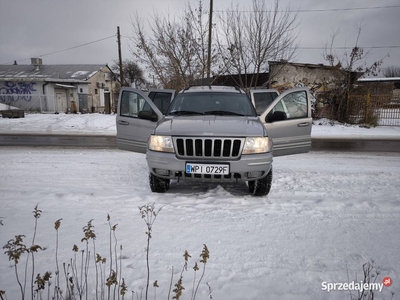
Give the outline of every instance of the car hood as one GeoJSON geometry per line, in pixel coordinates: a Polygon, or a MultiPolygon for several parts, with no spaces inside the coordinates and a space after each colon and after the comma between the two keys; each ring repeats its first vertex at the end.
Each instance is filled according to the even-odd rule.
{"type": "Polygon", "coordinates": [[[266,136],[264,127],[257,117],[243,117],[221,116],[175,116],[173,117],[167,117],[155,128],[155,134],[159,135],[176,136],[221,136],[225,137],[230,136],[240,137],[255,136],[266,136]]]}

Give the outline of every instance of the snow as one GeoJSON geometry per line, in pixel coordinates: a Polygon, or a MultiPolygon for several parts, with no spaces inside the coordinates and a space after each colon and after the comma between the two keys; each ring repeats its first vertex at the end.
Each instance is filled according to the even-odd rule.
{"type": "MultiPolygon", "coordinates": [[[[16,119],[8,119],[0,118],[0,133],[25,133],[29,132],[46,133],[69,134],[78,133],[89,134],[116,135],[116,128],[115,115],[99,114],[43,114],[27,113],[24,118],[16,119]]],[[[315,120],[312,130],[312,137],[315,138],[355,138],[394,139],[400,139],[400,126],[379,126],[372,128],[367,128],[354,125],[342,124],[325,119],[315,120]]]]}
{"type": "Polygon", "coordinates": [[[327,119],[322,119],[318,120],[315,120],[312,129],[312,138],[327,138],[354,139],[400,139],[400,126],[383,126],[371,127],[369,128],[358,125],[343,124],[336,121],[332,121],[327,119]]]}
{"type": "Polygon", "coordinates": [[[7,104],[0,103],[0,111],[3,110],[13,109],[17,109],[19,108],[10,105],[10,106],[7,104]]]}
{"type": "MultiPolygon", "coordinates": [[[[145,286],[146,270],[146,245],[145,224],[140,216],[138,207],[150,203],[162,209],[154,224],[150,246],[150,282],[158,281],[157,297],[165,299],[168,292],[172,266],[176,284],[183,265],[183,254],[186,249],[192,257],[184,274],[184,289],[182,299],[190,299],[193,281],[193,268],[205,243],[211,252],[205,276],[196,299],[209,299],[207,283],[211,286],[213,299],[293,299],[300,300],[349,299],[349,291],[322,291],[322,282],[361,282],[363,263],[372,261],[380,272],[377,282],[388,276],[394,280],[392,285],[375,294],[375,299],[393,299],[398,299],[400,292],[400,235],[400,153],[365,153],[311,152],[306,154],[275,158],[273,184],[270,194],[265,197],[248,196],[246,184],[231,185],[179,183],[172,182],[170,191],[165,194],[152,194],[148,186],[147,167],[144,155],[113,149],[87,149],[32,147],[0,147],[0,196],[1,206],[0,247],[19,234],[26,234],[26,243],[30,243],[33,236],[34,221],[32,210],[38,204],[43,213],[39,219],[36,243],[46,249],[35,254],[35,273],[55,272],[55,237],[54,222],[61,218],[58,259],[61,267],[73,257],[72,247],[75,243],[80,249],[84,249],[82,228],[92,219],[96,236],[96,252],[109,260],[109,234],[107,214],[111,215],[111,224],[117,224],[116,235],[123,248],[121,255],[122,273],[129,290],[139,292],[145,286]]],[[[83,115],[49,115],[29,114],[23,119],[0,119],[0,132],[42,132],[102,134],[115,134],[115,116],[99,114],[83,115]]],[[[313,136],[354,135],[399,135],[396,127],[373,128],[369,129],[337,124],[331,126],[327,120],[325,125],[313,125],[313,136]]],[[[20,294],[13,268],[6,255],[0,255],[0,290],[6,290],[7,299],[20,299],[20,294]]],[[[94,286],[94,267],[90,271],[89,282],[94,286]]],[[[23,274],[26,259],[22,259],[18,271],[23,274]]],[[[95,299],[94,291],[90,289],[90,299],[95,299]]],[[[66,287],[62,276],[61,289],[66,287]]],[[[154,298],[154,291],[152,287],[149,294],[154,298]]]]}
{"type": "Polygon", "coordinates": [[[0,118],[0,133],[26,133],[30,132],[35,133],[45,133],[70,134],[75,133],[97,135],[95,134],[110,135],[116,135],[116,126],[115,115],[99,114],[66,114],[62,113],[58,114],[38,114],[32,113],[25,115],[25,118],[14,119],[0,118]]]}
{"type": "Polygon", "coordinates": [[[75,73],[71,75],[71,78],[80,77],[85,75],[89,73],[89,71],[79,71],[75,72],[75,73]]]}

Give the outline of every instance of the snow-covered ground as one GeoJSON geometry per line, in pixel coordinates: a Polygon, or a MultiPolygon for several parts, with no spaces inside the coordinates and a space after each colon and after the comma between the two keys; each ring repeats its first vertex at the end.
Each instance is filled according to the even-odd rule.
{"type": "MultiPolygon", "coordinates": [[[[116,135],[115,115],[95,114],[26,114],[25,118],[15,119],[0,118],[0,133],[36,132],[43,133],[60,133],[71,134],[75,133],[94,134],[105,134],[116,135]]],[[[326,137],[355,138],[391,138],[400,139],[400,127],[388,126],[380,126],[368,129],[355,125],[345,125],[325,119],[314,121],[312,132],[312,136],[317,138],[326,137]]]]}
{"type": "MultiPolygon", "coordinates": [[[[30,245],[33,234],[34,221],[32,210],[37,203],[42,212],[35,241],[46,250],[35,253],[36,273],[55,272],[55,221],[61,218],[58,259],[61,268],[73,258],[72,246],[76,244],[80,249],[84,248],[82,228],[92,219],[96,235],[96,253],[109,258],[109,234],[107,214],[111,215],[111,224],[117,224],[116,235],[123,248],[121,257],[122,273],[129,290],[139,291],[144,287],[146,274],[145,255],[146,244],[145,225],[139,214],[138,206],[154,202],[157,208],[163,208],[154,224],[150,249],[151,284],[158,279],[157,299],[167,299],[172,265],[174,268],[174,284],[178,280],[183,263],[183,256],[185,249],[192,255],[183,283],[184,289],[182,299],[190,299],[193,281],[193,266],[205,243],[211,253],[204,279],[196,299],[209,299],[207,283],[211,286],[213,299],[294,299],[299,300],[350,299],[349,291],[322,291],[322,283],[361,282],[363,263],[373,261],[380,272],[376,282],[380,283],[388,275],[393,281],[392,285],[375,294],[375,299],[398,299],[400,292],[400,193],[400,156],[396,154],[379,154],[314,152],[302,155],[275,158],[273,186],[270,195],[261,198],[248,196],[245,184],[235,185],[172,183],[170,191],[164,195],[151,193],[147,180],[147,167],[144,155],[115,150],[1,147],[0,152],[0,218],[4,225],[0,227],[0,246],[18,234],[26,234],[26,242],[30,245]]],[[[21,299],[13,268],[5,254],[0,259],[0,290],[6,290],[7,299],[21,299]]],[[[92,288],[95,283],[95,272],[92,268],[88,279],[92,288]]],[[[23,274],[26,261],[22,259],[19,270],[23,274]]],[[[96,299],[91,288],[89,299],[96,299]]],[[[150,299],[154,299],[154,291],[152,286],[150,299]]],[[[65,289],[65,281],[61,280],[61,287],[65,289]]]]}
{"type": "MultiPolygon", "coordinates": [[[[129,291],[140,292],[145,285],[146,269],[146,227],[139,214],[138,206],[153,203],[162,209],[154,225],[150,249],[151,284],[158,279],[157,298],[166,299],[170,283],[171,268],[174,267],[174,285],[182,270],[184,250],[188,250],[192,257],[184,277],[183,299],[190,299],[193,281],[193,266],[205,243],[210,251],[206,274],[196,299],[209,299],[207,282],[211,288],[213,299],[294,299],[299,300],[350,299],[349,291],[322,291],[322,283],[361,282],[363,264],[372,261],[380,273],[375,282],[381,283],[386,275],[393,279],[392,285],[375,294],[375,299],[398,299],[400,294],[400,154],[316,152],[302,155],[275,158],[273,186],[270,195],[260,198],[248,196],[246,184],[234,185],[172,183],[170,191],[165,194],[153,194],[148,187],[147,167],[144,155],[117,150],[9,147],[0,147],[0,222],[0,247],[19,234],[26,234],[26,243],[30,245],[33,234],[34,221],[32,210],[37,203],[43,212],[39,220],[36,242],[46,250],[35,253],[35,273],[52,271],[54,285],[56,232],[53,223],[61,218],[58,258],[60,267],[74,257],[71,248],[75,244],[84,249],[82,228],[92,219],[97,238],[95,252],[110,259],[108,212],[111,217],[111,224],[118,224],[116,231],[118,242],[123,248],[121,257],[122,273],[129,291]]],[[[22,119],[0,119],[0,133],[27,132],[106,134],[115,135],[115,115],[92,114],[88,115],[52,115],[28,114],[22,119]]],[[[313,137],[339,137],[346,138],[381,137],[400,138],[400,127],[382,127],[369,129],[332,123],[328,120],[319,120],[313,126],[313,137]]],[[[8,300],[21,299],[12,264],[4,253],[0,258],[0,290],[5,290],[8,300]]],[[[89,279],[91,286],[89,299],[94,299],[95,270],[91,268],[89,279]]],[[[25,258],[19,264],[20,279],[24,281],[25,258]]],[[[155,291],[151,288],[151,299],[155,291]]],[[[65,289],[64,280],[60,287],[65,289]]]]}

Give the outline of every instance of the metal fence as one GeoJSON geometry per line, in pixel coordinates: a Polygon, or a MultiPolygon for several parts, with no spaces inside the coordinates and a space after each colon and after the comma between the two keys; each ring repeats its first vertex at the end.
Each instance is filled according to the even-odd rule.
{"type": "Polygon", "coordinates": [[[385,126],[400,126],[400,100],[393,98],[393,95],[369,95],[351,95],[348,97],[346,114],[349,123],[355,124],[364,123],[385,126]]]}
{"type": "Polygon", "coordinates": [[[23,110],[27,112],[32,111],[44,113],[55,113],[57,110],[57,104],[54,96],[50,96],[33,94],[0,94],[0,103],[4,104],[7,106],[14,107],[23,110]]]}

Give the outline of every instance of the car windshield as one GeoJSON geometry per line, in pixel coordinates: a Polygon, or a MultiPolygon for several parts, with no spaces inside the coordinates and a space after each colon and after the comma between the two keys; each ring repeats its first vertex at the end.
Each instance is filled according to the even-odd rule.
{"type": "Polygon", "coordinates": [[[256,116],[255,110],[248,98],[246,94],[244,94],[213,92],[202,92],[198,93],[193,92],[189,93],[184,93],[178,94],[170,106],[167,115],[212,115],[235,116],[256,116]]]}

